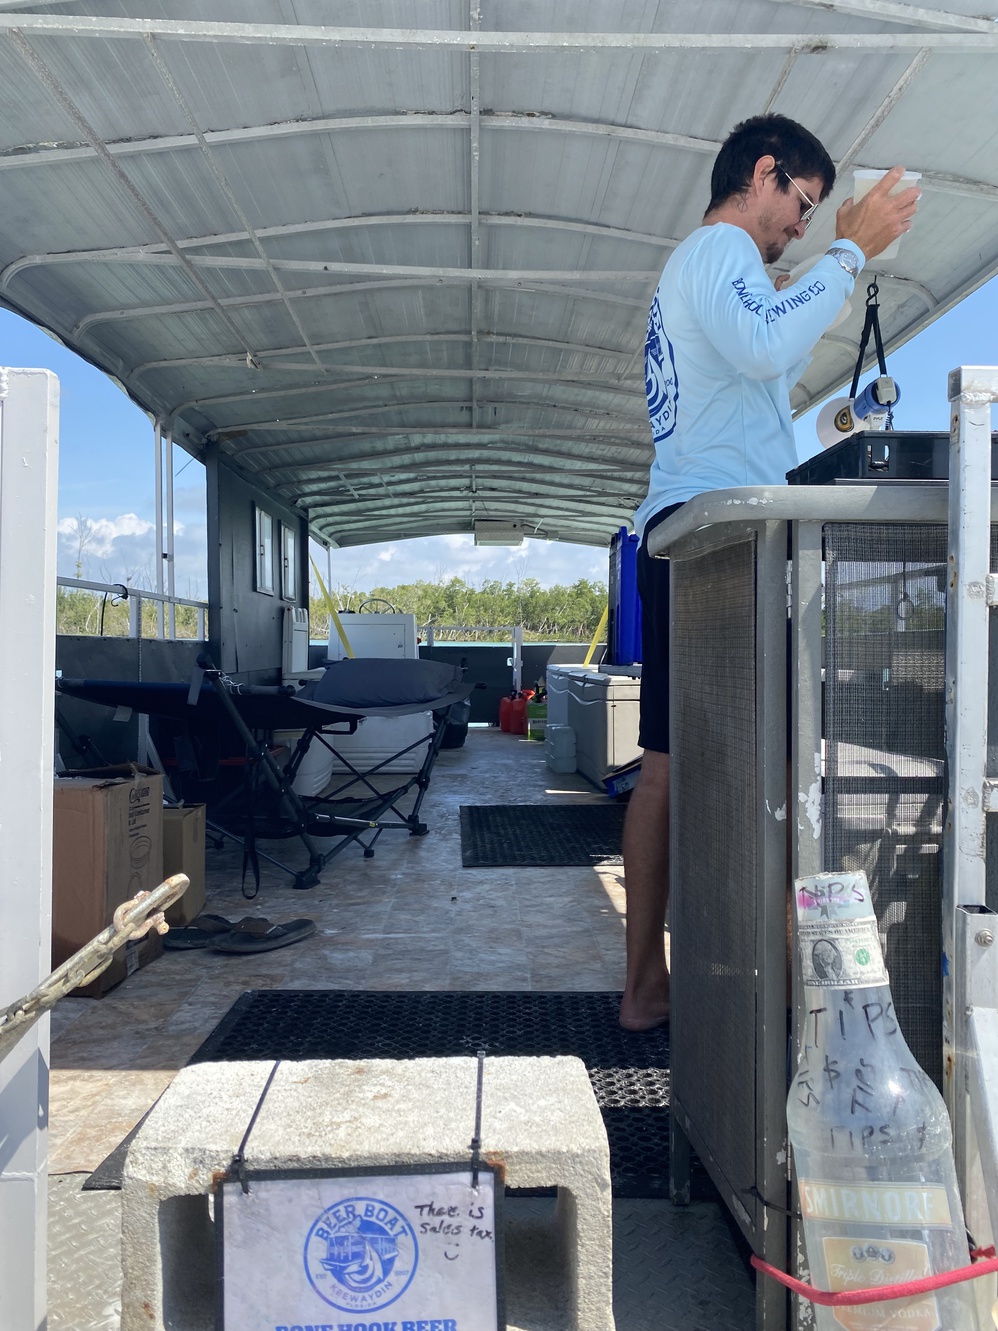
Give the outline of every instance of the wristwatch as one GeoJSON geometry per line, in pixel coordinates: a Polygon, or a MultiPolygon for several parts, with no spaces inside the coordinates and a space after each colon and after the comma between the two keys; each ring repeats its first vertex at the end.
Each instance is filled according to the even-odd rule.
{"type": "Polygon", "coordinates": [[[861,266],[860,261],[854,251],[845,247],[832,246],[825,252],[831,257],[855,280],[859,274],[861,266]]]}

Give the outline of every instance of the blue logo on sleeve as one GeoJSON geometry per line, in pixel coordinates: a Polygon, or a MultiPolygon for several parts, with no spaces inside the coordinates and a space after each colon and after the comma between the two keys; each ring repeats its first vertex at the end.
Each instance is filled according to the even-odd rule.
{"type": "Polygon", "coordinates": [[[659,299],[657,293],[650,310],[645,350],[646,393],[654,443],[657,444],[671,435],[676,427],[678,400],[678,382],[672,346],[664,330],[659,299]]]}
{"type": "Polygon", "coordinates": [[[418,1243],[412,1226],[403,1213],[389,1203],[377,1199],[356,1197],[334,1204],[321,1213],[310,1229],[305,1243],[304,1264],[309,1282],[322,1299],[333,1307],[348,1312],[368,1312],[385,1307],[396,1300],[412,1282],[418,1262],[418,1243]]]}

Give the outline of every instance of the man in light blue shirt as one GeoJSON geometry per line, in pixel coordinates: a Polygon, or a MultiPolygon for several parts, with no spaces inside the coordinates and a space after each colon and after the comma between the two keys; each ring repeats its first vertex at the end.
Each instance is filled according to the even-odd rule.
{"type": "Polygon", "coordinates": [[[619,1018],[626,1030],[647,1030],[669,1019],[669,995],[663,936],[668,891],[669,759],[668,628],[668,561],[650,558],[644,546],[649,532],[687,500],[708,490],[784,483],[786,472],[797,465],[789,395],[815,344],[848,299],[862,265],[910,228],[919,195],[917,188],[889,196],[904,170],[896,166],[858,205],[849,200],[836,213],[836,241],[796,284],[776,286],[764,267],[780,258],[790,241],[802,238],[815,209],[835,185],[835,167],[821,143],[805,128],[781,115],[763,115],[739,124],[721,147],[712,172],[710,203],[702,225],[676,248],[665,267],[651,307],[646,346],[646,384],[655,451],[647,497],[635,514],[635,527],[643,541],[638,553],[638,586],[642,601],[642,669],[639,743],[644,751],[639,782],[631,797],[623,838],[627,905],[627,978],[619,1018]]]}

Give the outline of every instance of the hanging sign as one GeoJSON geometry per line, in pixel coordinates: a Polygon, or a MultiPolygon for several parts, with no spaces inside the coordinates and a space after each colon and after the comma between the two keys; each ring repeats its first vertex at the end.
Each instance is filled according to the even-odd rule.
{"type": "Polygon", "coordinates": [[[222,1182],[214,1200],[222,1280],[217,1325],[227,1331],[502,1331],[498,1199],[494,1171],[478,1164],[476,1187],[468,1163],[370,1171],[252,1171],[222,1182]]]}

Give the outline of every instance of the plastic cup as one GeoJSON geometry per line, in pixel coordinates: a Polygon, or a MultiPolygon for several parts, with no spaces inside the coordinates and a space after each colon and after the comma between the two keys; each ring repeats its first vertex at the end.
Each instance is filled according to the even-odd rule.
{"type": "MultiPolygon", "coordinates": [[[[853,173],[854,179],[853,199],[856,204],[865,196],[877,181],[887,174],[887,170],[867,169],[855,169],[853,173]]],[[[895,195],[917,184],[921,178],[921,172],[906,172],[889,193],[895,195]]],[[[895,258],[899,253],[900,237],[874,258],[877,261],[895,258]]]]}

